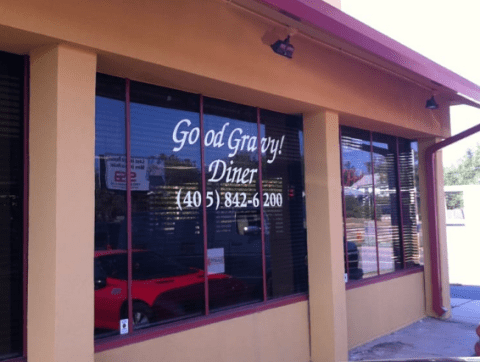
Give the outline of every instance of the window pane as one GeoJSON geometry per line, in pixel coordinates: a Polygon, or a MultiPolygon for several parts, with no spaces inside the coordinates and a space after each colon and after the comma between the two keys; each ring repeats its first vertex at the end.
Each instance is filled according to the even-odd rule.
{"type": "Polygon", "coordinates": [[[0,129],[0,232],[2,236],[0,248],[0,359],[21,356],[23,343],[23,202],[23,168],[24,164],[23,157],[23,57],[0,52],[0,121],[2,125],[0,129]]]}
{"type": "Polygon", "coordinates": [[[132,246],[133,250],[132,269],[132,291],[134,323],[138,329],[153,323],[178,320],[190,316],[203,314],[205,309],[203,233],[202,224],[200,151],[199,128],[199,96],[142,83],[131,82],[131,135],[132,175],[132,246]]]}
{"type": "Polygon", "coordinates": [[[416,142],[403,139],[399,139],[399,158],[400,178],[403,226],[403,230],[405,262],[407,266],[414,265],[423,264],[423,247],[421,235],[421,222],[419,210],[418,173],[418,150],[416,142]]]}
{"type": "Polygon", "coordinates": [[[370,136],[369,132],[342,127],[341,149],[342,153],[342,172],[344,191],[346,234],[348,251],[358,249],[358,261],[349,266],[349,279],[359,279],[363,277],[369,277],[378,275],[376,239],[374,213],[373,184],[370,136]]]}
{"type": "Polygon", "coordinates": [[[209,273],[209,294],[210,308],[214,310],[247,302],[263,300],[262,251],[258,186],[258,170],[256,109],[223,101],[206,98],[204,102],[205,155],[207,187],[207,198],[209,273]]]}
{"type": "Polygon", "coordinates": [[[104,75],[98,73],[96,90],[95,179],[95,260],[94,267],[95,289],[95,337],[119,334],[120,318],[127,318],[127,280],[118,276],[127,274],[127,264],[113,263],[111,259],[127,253],[126,218],[126,162],[125,139],[125,82],[121,79],[104,75]]]}
{"type": "Polygon", "coordinates": [[[376,213],[376,220],[378,247],[380,274],[392,272],[403,268],[403,259],[402,250],[399,233],[399,219],[397,195],[397,170],[395,166],[396,160],[396,142],[395,138],[373,133],[373,150],[374,170],[376,213]]]}
{"type": "MultiPolygon", "coordinates": [[[[200,132],[200,96],[143,83],[130,82],[130,108],[131,190],[132,283],[131,290],[134,328],[143,328],[155,324],[175,321],[204,314],[206,298],[204,264],[208,265],[208,293],[209,309],[213,312],[263,299],[264,280],[268,285],[269,298],[308,290],[304,195],[302,118],[264,111],[262,124],[264,168],[264,194],[260,195],[259,177],[257,109],[211,98],[204,98],[203,136],[200,132]],[[206,195],[202,195],[201,144],[202,136],[204,140],[206,195]],[[265,236],[267,280],[263,279],[262,232],[265,236]],[[203,226],[203,201],[206,207],[207,237],[205,241],[203,226]],[[260,205],[261,201],[266,206],[262,216],[260,205]]],[[[95,337],[118,334],[120,320],[128,317],[128,242],[126,213],[126,153],[125,80],[99,74],[97,79],[96,131],[95,308],[95,337]]]]}
{"type": "Polygon", "coordinates": [[[287,295],[308,290],[307,253],[304,195],[302,117],[282,114],[270,111],[261,110],[263,186],[263,202],[267,225],[265,229],[267,285],[268,298],[287,295]]]}

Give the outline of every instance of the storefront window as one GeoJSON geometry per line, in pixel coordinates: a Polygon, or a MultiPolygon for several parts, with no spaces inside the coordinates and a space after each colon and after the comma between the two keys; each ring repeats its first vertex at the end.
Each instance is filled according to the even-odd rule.
{"type": "Polygon", "coordinates": [[[98,75],[97,79],[96,96],[95,189],[95,259],[94,263],[95,303],[95,335],[107,335],[118,334],[120,326],[119,320],[126,317],[127,309],[127,269],[126,256],[127,252],[126,199],[126,159],[125,116],[125,80],[102,75],[98,75]]]}
{"type": "Polygon", "coordinates": [[[377,237],[375,227],[375,223],[372,164],[372,152],[369,132],[348,129],[342,128],[342,171],[344,214],[345,236],[349,258],[346,262],[350,279],[360,279],[378,275],[379,268],[377,255],[377,237]],[[357,255],[353,254],[353,250],[358,250],[357,255]]]}
{"type": "Polygon", "coordinates": [[[308,290],[306,237],[304,197],[303,132],[302,117],[295,115],[287,115],[265,110],[262,110],[260,115],[262,126],[262,138],[268,140],[270,147],[265,146],[265,152],[262,152],[263,182],[265,213],[268,219],[268,236],[266,233],[267,259],[267,289],[269,298],[272,298],[308,290]]]}
{"type": "Polygon", "coordinates": [[[419,265],[423,265],[423,243],[421,223],[419,186],[418,165],[418,146],[417,142],[399,138],[399,163],[400,185],[400,190],[402,209],[402,232],[404,248],[404,261],[406,266],[419,265]]]}
{"type": "Polygon", "coordinates": [[[345,127],[341,127],[342,186],[344,213],[345,271],[350,281],[386,274],[420,264],[418,226],[419,215],[417,201],[418,194],[416,177],[418,165],[416,161],[414,150],[416,142],[376,133],[345,127]]]}
{"type": "Polygon", "coordinates": [[[375,211],[378,252],[379,268],[380,274],[389,273],[403,268],[403,258],[400,241],[399,228],[400,223],[398,210],[399,208],[397,190],[398,174],[396,166],[396,141],[394,137],[377,134],[372,134],[372,151],[375,194],[375,211]]]}
{"type": "Polygon", "coordinates": [[[128,333],[132,330],[210,314],[248,304],[307,291],[306,242],[303,169],[303,140],[301,116],[290,116],[179,91],[98,74],[97,78],[96,147],[95,300],[95,327],[96,337],[128,333]],[[127,173],[127,159],[131,161],[127,173]]]}
{"type": "Polygon", "coordinates": [[[135,172],[135,183],[132,175],[132,273],[133,323],[139,327],[149,324],[203,314],[205,309],[203,236],[202,231],[202,209],[198,199],[201,188],[200,143],[186,140],[181,147],[174,141],[182,139],[185,130],[199,129],[199,96],[136,82],[131,83],[131,121],[130,125],[131,139],[132,172],[135,172]],[[175,137],[171,137],[175,129],[175,137]]]}
{"type": "Polygon", "coordinates": [[[209,263],[209,302],[211,311],[224,307],[250,302],[263,300],[262,241],[260,223],[260,203],[253,200],[259,199],[259,185],[257,139],[257,116],[255,108],[209,98],[204,98],[205,158],[206,184],[207,195],[214,200],[207,203],[207,228],[208,232],[207,245],[210,260],[224,259],[223,265],[209,263]],[[224,282],[218,277],[222,272],[238,280],[238,285],[232,285],[233,292],[226,295],[222,291],[224,282]]]}
{"type": "Polygon", "coordinates": [[[0,130],[0,234],[2,235],[0,247],[0,360],[21,356],[23,351],[24,322],[23,318],[24,298],[24,232],[24,194],[26,186],[24,180],[24,57],[0,52],[0,121],[1,125],[0,130]]]}

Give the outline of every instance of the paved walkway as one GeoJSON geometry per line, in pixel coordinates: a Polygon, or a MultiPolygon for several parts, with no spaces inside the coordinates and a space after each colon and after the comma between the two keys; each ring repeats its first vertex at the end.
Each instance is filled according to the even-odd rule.
{"type": "Polygon", "coordinates": [[[349,355],[349,361],[396,360],[403,360],[413,358],[469,357],[474,356],[474,345],[478,339],[475,330],[480,322],[480,300],[457,298],[451,298],[452,316],[449,320],[442,320],[431,318],[426,318],[409,326],[391,334],[350,350],[349,355]]]}

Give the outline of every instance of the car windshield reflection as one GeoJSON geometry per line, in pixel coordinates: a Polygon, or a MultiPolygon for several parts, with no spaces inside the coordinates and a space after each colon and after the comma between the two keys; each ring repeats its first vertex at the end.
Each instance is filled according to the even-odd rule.
{"type": "MultiPolygon", "coordinates": [[[[145,280],[171,277],[191,274],[197,272],[197,269],[186,267],[180,264],[171,261],[153,252],[141,251],[134,251],[132,254],[132,280],[145,280]]],[[[97,258],[96,266],[104,271],[107,277],[123,280],[127,280],[128,261],[128,256],[126,251],[122,251],[110,252],[106,251],[104,255],[97,258]]]]}

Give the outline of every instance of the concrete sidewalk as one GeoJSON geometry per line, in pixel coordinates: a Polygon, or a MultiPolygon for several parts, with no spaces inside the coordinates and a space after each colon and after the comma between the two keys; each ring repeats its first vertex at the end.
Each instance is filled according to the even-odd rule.
{"type": "Polygon", "coordinates": [[[452,317],[446,321],[432,318],[426,318],[398,331],[353,349],[349,353],[349,361],[392,360],[418,358],[474,357],[474,345],[478,339],[475,330],[480,322],[480,300],[451,298],[452,317]]]}

